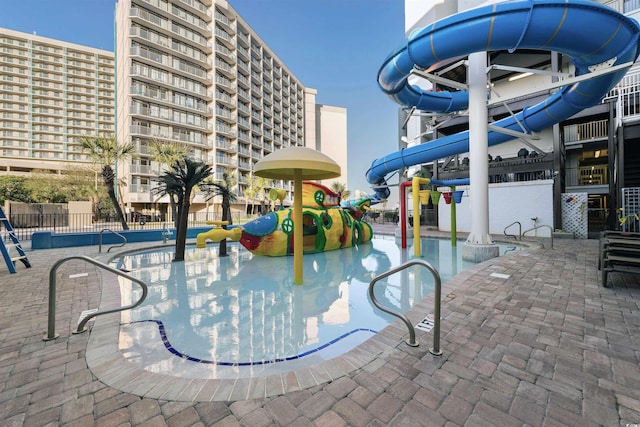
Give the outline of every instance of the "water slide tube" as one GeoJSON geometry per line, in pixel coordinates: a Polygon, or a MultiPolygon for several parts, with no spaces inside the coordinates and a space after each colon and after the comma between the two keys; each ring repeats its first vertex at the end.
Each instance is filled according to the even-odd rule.
{"type": "MultiPolygon", "coordinates": [[[[433,92],[408,83],[412,69],[425,69],[444,60],[482,51],[528,49],[556,51],[568,56],[575,67],[575,77],[585,75],[601,69],[629,63],[628,66],[565,86],[545,100],[510,117],[497,121],[493,125],[517,132],[538,132],[600,102],[603,97],[622,78],[639,54],[638,40],[640,28],[637,22],[602,4],[585,0],[524,0],[500,3],[476,8],[447,17],[411,34],[403,44],[386,58],[378,73],[378,84],[385,94],[401,105],[424,111],[441,113],[461,111],[468,108],[468,95],[467,91],[433,92]]],[[[467,131],[394,152],[373,162],[366,174],[367,181],[372,185],[378,199],[387,199],[390,193],[385,180],[386,175],[402,168],[433,161],[469,151],[469,135],[467,131]]],[[[504,133],[489,131],[487,143],[491,146],[515,139],[504,133]]]]}

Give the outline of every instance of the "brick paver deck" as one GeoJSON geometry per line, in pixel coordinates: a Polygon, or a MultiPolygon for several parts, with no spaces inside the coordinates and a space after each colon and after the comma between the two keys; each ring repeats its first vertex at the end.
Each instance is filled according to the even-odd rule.
{"type": "MultiPolygon", "coordinates": [[[[46,331],[49,271],[55,261],[76,252],[96,256],[98,247],[28,251],[33,268],[17,265],[18,273],[13,275],[0,265],[0,426],[40,426],[44,425],[89,426],[143,425],[148,426],[256,426],[279,425],[304,426],[455,426],[621,426],[640,423],[640,285],[637,275],[610,273],[611,288],[600,287],[597,269],[597,241],[555,240],[553,249],[528,249],[482,263],[450,280],[443,288],[441,357],[430,355],[432,334],[417,332],[421,345],[415,348],[389,338],[405,327],[395,324],[379,339],[387,341],[388,349],[351,372],[328,377],[328,382],[262,399],[206,402],[185,402],[143,397],[106,386],[88,367],[85,357],[91,333],[72,334],[81,311],[99,307],[104,277],[81,261],[69,261],[59,268],[56,329],[61,337],[47,342],[42,339],[46,331]],[[65,279],[77,273],[73,280],[65,279]]],[[[420,319],[433,308],[427,299],[411,312],[412,319],[420,319]]]]}

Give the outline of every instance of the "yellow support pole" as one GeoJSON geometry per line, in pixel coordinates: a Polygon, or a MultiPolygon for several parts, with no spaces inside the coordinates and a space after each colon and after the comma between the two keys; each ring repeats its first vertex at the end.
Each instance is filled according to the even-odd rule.
{"type": "Polygon", "coordinates": [[[414,257],[421,257],[420,223],[420,185],[423,184],[427,185],[431,182],[429,178],[414,177],[412,180],[412,193],[413,215],[413,225],[414,247],[414,257]]]}
{"type": "Polygon", "coordinates": [[[302,201],[302,173],[300,169],[294,169],[294,204],[293,208],[294,222],[294,284],[303,284],[303,236],[302,201]]]}

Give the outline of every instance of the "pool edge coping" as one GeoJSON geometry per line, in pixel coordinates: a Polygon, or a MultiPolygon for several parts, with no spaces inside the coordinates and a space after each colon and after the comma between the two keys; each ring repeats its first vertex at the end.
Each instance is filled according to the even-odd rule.
{"type": "MultiPolygon", "coordinates": [[[[372,372],[380,366],[378,360],[383,361],[401,345],[405,351],[410,348],[405,342],[409,332],[401,320],[396,320],[362,343],[343,354],[309,367],[266,376],[230,379],[208,379],[190,378],[150,372],[126,359],[119,348],[119,340],[121,312],[96,317],[86,346],[86,361],[88,367],[98,380],[115,389],[142,397],[173,401],[196,402],[229,401],[261,399],[306,389],[333,381],[360,369],[366,370],[372,364],[372,372]]],[[[442,285],[442,298],[443,302],[458,286],[477,273],[492,266],[492,260],[487,260],[459,273],[442,285]]],[[[120,290],[116,276],[103,275],[100,308],[120,306],[120,290]]],[[[405,314],[414,326],[434,310],[434,297],[433,292],[417,303],[405,314]]],[[[100,254],[97,258],[104,262],[128,252],[152,249],[167,245],[150,245],[109,254],[100,254]]],[[[415,348],[417,352],[424,352],[431,332],[416,330],[416,337],[422,346],[415,348]]],[[[494,241],[498,243],[514,243],[526,249],[533,249],[529,242],[494,241]]]]}

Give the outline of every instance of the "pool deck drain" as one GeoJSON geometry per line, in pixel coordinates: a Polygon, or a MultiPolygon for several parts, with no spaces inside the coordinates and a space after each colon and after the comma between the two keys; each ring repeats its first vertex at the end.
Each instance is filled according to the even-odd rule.
{"type": "Polygon", "coordinates": [[[494,272],[493,272],[489,275],[492,277],[494,277],[503,279],[507,279],[511,277],[511,275],[494,272]]]}
{"type": "Polygon", "coordinates": [[[435,324],[434,320],[428,316],[421,321],[417,324],[415,326],[416,328],[425,332],[429,332],[434,328],[435,324]]]}

